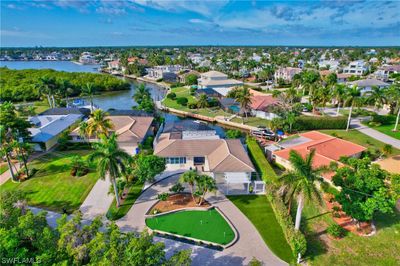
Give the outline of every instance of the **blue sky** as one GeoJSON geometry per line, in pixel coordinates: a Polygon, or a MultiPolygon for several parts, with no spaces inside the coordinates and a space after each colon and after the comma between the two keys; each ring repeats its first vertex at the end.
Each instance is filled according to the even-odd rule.
{"type": "Polygon", "coordinates": [[[328,0],[314,1],[232,1],[225,0],[181,1],[176,0],[150,1],[143,0],[111,1],[58,0],[46,1],[39,0],[21,1],[7,1],[1,0],[1,46],[110,46],[133,45],[328,45],[358,45],[363,46],[386,45],[400,45],[400,1],[356,1],[344,0],[332,1],[328,0]]]}

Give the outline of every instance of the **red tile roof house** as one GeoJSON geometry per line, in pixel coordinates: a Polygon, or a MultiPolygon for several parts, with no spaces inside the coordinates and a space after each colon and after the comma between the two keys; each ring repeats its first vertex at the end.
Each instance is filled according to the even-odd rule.
{"type": "Polygon", "coordinates": [[[273,112],[274,107],[280,104],[280,102],[276,97],[275,99],[272,95],[258,94],[253,93],[252,97],[251,98],[251,103],[250,107],[252,115],[265,119],[270,120],[279,116],[274,113],[273,112]]]}
{"type": "MultiPolygon", "coordinates": [[[[316,153],[314,158],[313,165],[315,168],[323,166],[329,166],[331,162],[336,162],[340,165],[342,165],[339,161],[341,156],[359,158],[362,152],[366,150],[366,148],[348,141],[344,140],[321,133],[317,131],[312,131],[300,134],[298,138],[289,140],[279,145],[281,150],[272,151],[272,157],[276,163],[281,165],[290,170],[292,167],[288,157],[291,150],[295,150],[304,157],[312,150],[315,149],[316,153]]],[[[329,182],[334,174],[333,172],[328,172],[323,174],[324,179],[329,182]]]]}

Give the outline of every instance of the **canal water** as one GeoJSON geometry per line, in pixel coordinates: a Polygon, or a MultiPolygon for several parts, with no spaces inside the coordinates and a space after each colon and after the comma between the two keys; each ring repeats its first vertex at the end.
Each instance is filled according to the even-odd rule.
{"type": "MultiPolygon", "coordinates": [[[[11,69],[53,69],[58,71],[75,72],[85,72],[98,73],[99,65],[81,65],[68,61],[0,61],[0,66],[2,67],[6,66],[11,69]]],[[[94,104],[103,110],[114,109],[130,109],[136,104],[132,97],[134,95],[136,88],[140,82],[130,79],[122,78],[131,83],[130,90],[106,93],[101,95],[96,95],[93,100],[94,104]]],[[[156,84],[146,83],[146,87],[150,89],[152,97],[155,101],[161,100],[165,95],[166,91],[156,84]]],[[[194,120],[189,118],[182,118],[173,114],[167,113],[162,113],[166,121],[170,122],[185,119],[194,120]]],[[[208,123],[209,126],[215,130],[222,137],[226,136],[223,128],[217,125],[208,123]]]]}

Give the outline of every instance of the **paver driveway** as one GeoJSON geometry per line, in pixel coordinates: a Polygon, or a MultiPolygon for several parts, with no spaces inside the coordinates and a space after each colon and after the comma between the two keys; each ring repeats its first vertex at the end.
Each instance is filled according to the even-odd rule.
{"type": "MultiPolygon", "coordinates": [[[[253,225],[241,211],[221,193],[217,191],[216,195],[210,194],[207,198],[208,201],[220,209],[236,228],[239,237],[237,242],[230,247],[222,251],[218,251],[158,237],[154,240],[164,242],[166,246],[167,255],[171,255],[175,251],[190,248],[193,250],[192,257],[193,261],[193,265],[246,265],[254,257],[268,265],[286,265],[288,264],[278,258],[270,251],[253,225]]],[[[145,229],[145,220],[144,215],[157,200],[157,195],[168,190],[178,179],[180,175],[174,175],[159,182],[148,188],[141,194],[125,217],[117,221],[117,225],[124,231],[135,231],[139,232],[145,229]]]]}

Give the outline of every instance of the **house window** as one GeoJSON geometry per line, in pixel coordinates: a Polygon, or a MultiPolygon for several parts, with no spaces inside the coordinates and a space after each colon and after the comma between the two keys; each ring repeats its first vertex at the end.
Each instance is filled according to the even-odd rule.
{"type": "Polygon", "coordinates": [[[169,164],[186,164],[186,157],[168,157],[170,158],[166,158],[166,163],[169,164]]]}

